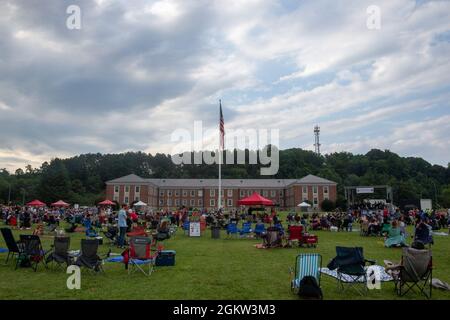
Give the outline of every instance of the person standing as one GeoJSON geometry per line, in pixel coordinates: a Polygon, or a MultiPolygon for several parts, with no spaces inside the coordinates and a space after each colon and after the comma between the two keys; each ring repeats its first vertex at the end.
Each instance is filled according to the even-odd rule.
{"type": "Polygon", "coordinates": [[[126,213],[127,206],[125,205],[123,205],[121,210],[119,211],[118,216],[119,237],[118,241],[118,245],[119,247],[123,247],[124,246],[125,234],[128,226],[127,223],[127,211],[126,213]]]}

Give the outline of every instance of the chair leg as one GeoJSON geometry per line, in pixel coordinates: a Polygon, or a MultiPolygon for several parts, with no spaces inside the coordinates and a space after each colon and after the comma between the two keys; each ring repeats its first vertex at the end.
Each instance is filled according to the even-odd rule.
{"type": "Polygon", "coordinates": [[[8,250],[7,260],[6,258],[5,265],[8,263],[11,252],[9,251],[8,250]]]}

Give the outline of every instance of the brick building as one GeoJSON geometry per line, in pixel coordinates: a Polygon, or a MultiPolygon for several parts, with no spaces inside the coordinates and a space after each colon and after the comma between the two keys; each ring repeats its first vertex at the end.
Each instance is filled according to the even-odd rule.
{"type": "MultiPolygon", "coordinates": [[[[106,182],[106,198],[121,204],[131,204],[138,201],[146,202],[151,208],[176,208],[180,206],[210,209],[217,208],[218,202],[218,179],[146,179],[132,174],[112,180],[106,182]]],[[[295,209],[299,203],[308,199],[313,205],[313,209],[320,209],[320,205],[325,198],[336,202],[337,192],[337,186],[335,182],[312,175],[299,179],[222,179],[222,207],[232,209],[237,207],[237,201],[250,195],[254,192],[258,192],[263,196],[272,200],[283,209],[295,209]]]]}

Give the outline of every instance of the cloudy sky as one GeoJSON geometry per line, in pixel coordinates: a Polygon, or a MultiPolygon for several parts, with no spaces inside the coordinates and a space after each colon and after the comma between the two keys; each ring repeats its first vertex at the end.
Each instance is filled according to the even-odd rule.
{"type": "Polygon", "coordinates": [[[324,153],[343,150],[363,154],[372,148],[389,149],[404,156],[420,156],[433,163],[445,165],[450,161],[450,1],[374,0],[369,1],[233,0],[87,1],[0,0],[0,166],[12,170],[30,163],[35,167],[54,157],[65,157],[88,152],[110,153],[127,151],[170,152],[174,144],[169,138],[176,128],[191,129],[195,120],[202,121],[205,128],[218,128],[218,99],[222,99],[226,130],[242,128],[280,129],[280,148],[298,147],[313,149],[313,126],[319,123],[324,153]],[[81,8],[81,30],[71,30],[66,27],[67,7],[74,4],[81,8]],[[369,5],[380,7],[381,29],[367,28],[369,5]]]}

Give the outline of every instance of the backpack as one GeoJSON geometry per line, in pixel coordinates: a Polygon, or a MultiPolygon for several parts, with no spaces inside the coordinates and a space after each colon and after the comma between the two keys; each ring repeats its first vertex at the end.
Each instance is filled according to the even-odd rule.
{"type": "Polygon", "coordinates": [[[315,299],[322,300],[323,296],[322,291],[318,284],[316,279],[312,276],[304,276],[300,282],[300,286],[298,294],[301,298],[308,299],[315,299]]]}

